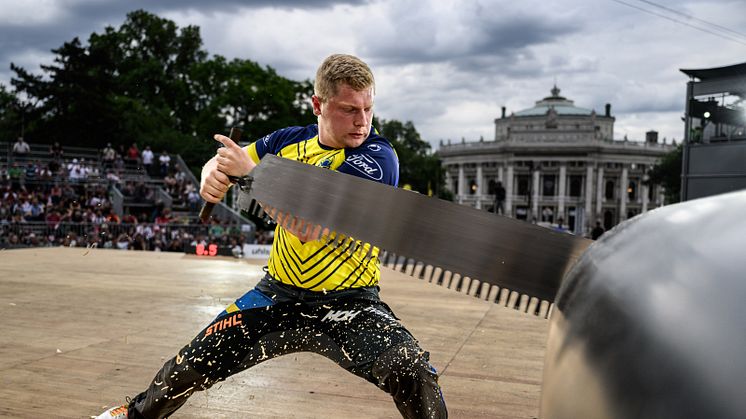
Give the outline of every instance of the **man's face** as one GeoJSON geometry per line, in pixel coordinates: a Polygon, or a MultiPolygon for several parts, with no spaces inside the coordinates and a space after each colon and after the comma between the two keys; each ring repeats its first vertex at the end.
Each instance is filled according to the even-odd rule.
{"type": "Polygon", "coordinates": [[[353,89],[345,84],[341,84],[336,95],[331,97],[323,104],[315,94],[312,99],[314,114],[318,116],[319,138],[321,143],[332,148],[354,148],[360,146],[369,135],[371,128],[373,113],[373,104],[374,96],[372,87],[359,91],[353,89]]]}

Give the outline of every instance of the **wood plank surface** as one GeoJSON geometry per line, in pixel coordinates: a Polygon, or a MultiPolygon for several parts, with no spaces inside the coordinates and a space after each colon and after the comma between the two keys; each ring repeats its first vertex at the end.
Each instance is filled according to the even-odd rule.
{"type": "MultiPolygon", "coordinates": [[[[203,258],[184,254],[72,248],[39,248],[0,251],[0,417],[19,418],[63,417],[68,418],[87,418],[143,390],[160,366],[237,297],[253,287],[262,275],[261,263],[227,258],[203,258]]],[[[382,268],[381,295],[430,354],[432,363],[441,374],[440,382],[452,418],[537,418],[548,321],[413,278],[389,268],[382,268]]],[[[234,376],[205,392],[195,394],[173,418],[400,418],[389,396],[369,383],[346,372],[318,354],[299,353],[273,359],[234,376]]]]}

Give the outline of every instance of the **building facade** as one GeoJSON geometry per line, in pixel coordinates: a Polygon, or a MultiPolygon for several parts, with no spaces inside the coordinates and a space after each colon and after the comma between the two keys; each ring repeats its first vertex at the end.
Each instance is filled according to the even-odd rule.
{"type": "Polygon", "coordinates": [[[647,173],[662,155],[672,150],[674,145],[659,144],[656,131],[648,131],[645,142],[613,140],[615,118],[611,114],[611,107],[608,103],[602,116],[591,110],[575,106],[573,101],[560,96],[560,90],[555,86],[548,97],[536,102],[535,106],[506,116],[504,106],[500,118],[495,119],[495,141],[464,142],[457,144],[441,144],[438,153],[446,170],[446,183],[456,202],[487,211],[498,211],[515,218],[562,227],[577,234],[587,235],[598,221],[607,230],[622,221],[664,204],[664,195],[661,186],[647,184],[647,173]],[[504,190],[504,199],[500,208],[496,208],[496,194],[504,190]]]}

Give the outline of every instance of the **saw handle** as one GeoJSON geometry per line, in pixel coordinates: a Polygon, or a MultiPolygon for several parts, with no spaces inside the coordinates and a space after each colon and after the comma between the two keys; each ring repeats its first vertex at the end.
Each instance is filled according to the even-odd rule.
{"type": "MultiPolygon", "coordinates": [[[[201,222],[206,223],[209,219],[214,208],[216,204],[209,202],[205,202],[203,206],[200,211],[199,216],[201,222]]],[[[232,127],[230,131],[229,136],[234,142],[238,143],[242,135],[242,131],[237,127],[232,127]]],[[[237,178],[232,176],[229,176],[230,181],[236,183],[237,178]]]]}

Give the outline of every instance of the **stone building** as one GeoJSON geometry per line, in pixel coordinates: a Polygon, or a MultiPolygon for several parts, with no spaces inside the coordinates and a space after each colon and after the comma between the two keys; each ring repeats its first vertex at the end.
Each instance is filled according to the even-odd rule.
{"type": "Polygon", "coordinates": [[[458,203],[489,211],[496,210],[496,191],[503,189],[505,197],[502,206],[504,214],[512,217],[555,226],[559,224],[577,234],[587,235],[598,220],[606,230],[626,219],[664,204],[664,193],[659,185],[647,185],[646,174],[661,156],[673,149],[673,145],[659,144],[656,131],[647,132],[645,142],[614,140],[614,118],[611,114],[611,104],[606,104],[604,114],[576,106],[573,101],[561,96],[559,89],[555,86],[548,97],[538,101],[533,107],[507,115],[503,106],[501,118],[495,119],[495,141],[462,142],[458,144],[441,144],[438,153],[446,170],[446,184],[458,203]]]}

